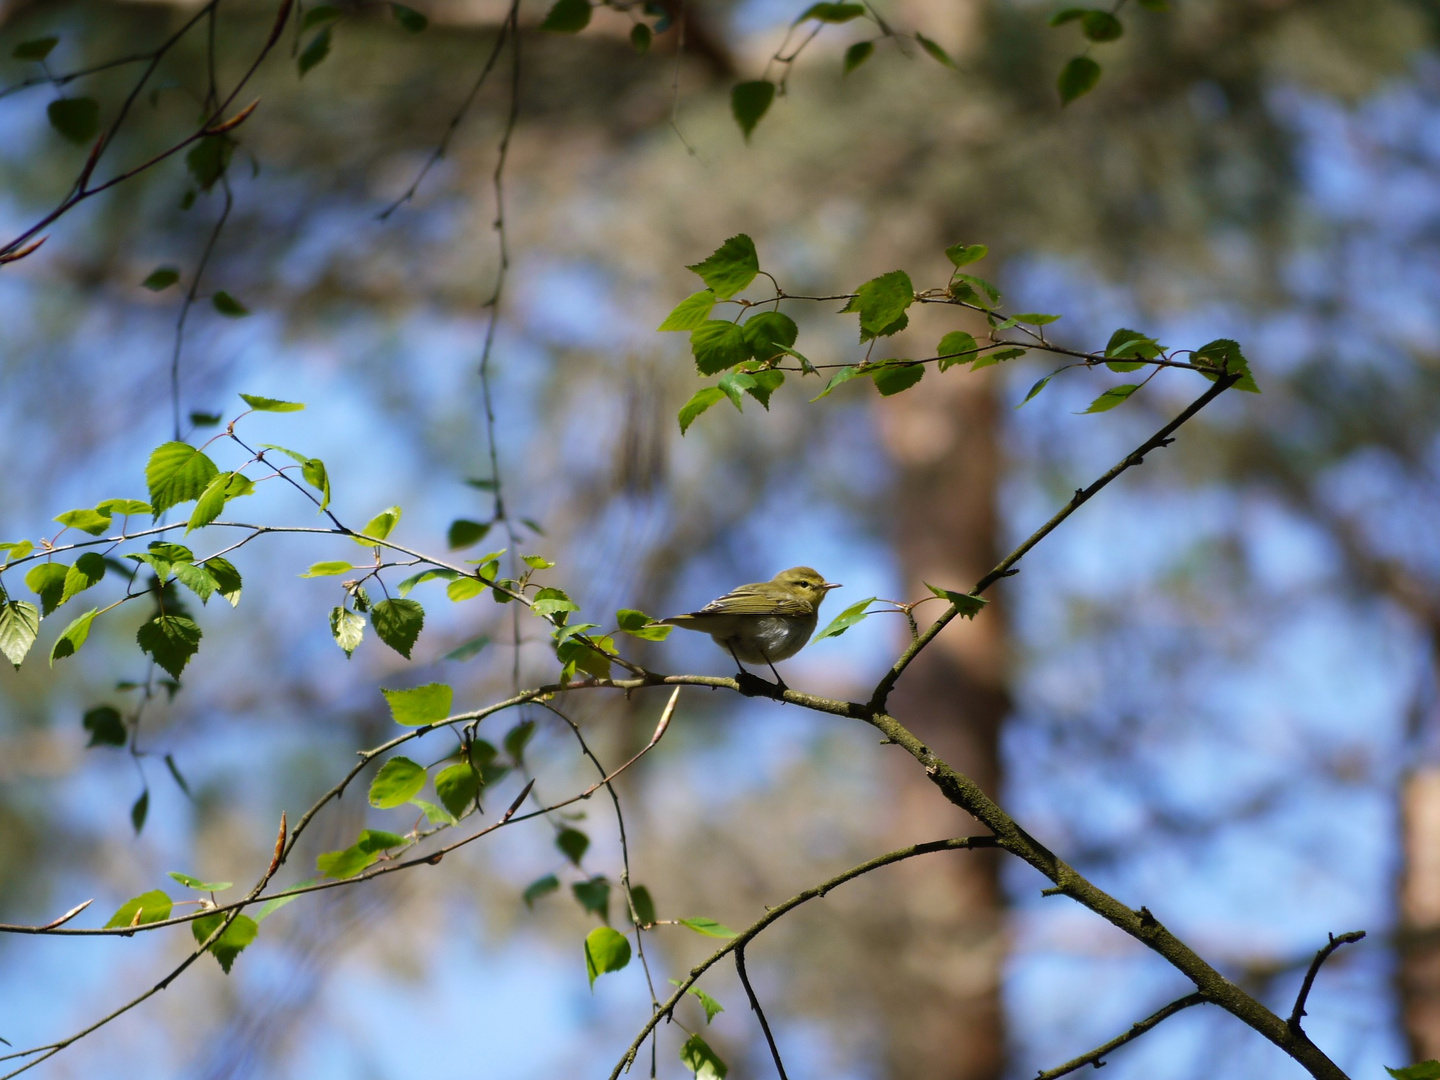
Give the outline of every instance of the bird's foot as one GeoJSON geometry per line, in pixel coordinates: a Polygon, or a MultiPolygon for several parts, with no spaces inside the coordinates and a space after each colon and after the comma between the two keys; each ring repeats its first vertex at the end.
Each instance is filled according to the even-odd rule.
{"type": "Polygon", "coordinates": [[[741,671],[736,676],[739,692],[743,695],[749,697],[766,697],[776,700],[782,700],[784,694],[788,687],[782,680],[772,683],[749,672],[741,671]]]}

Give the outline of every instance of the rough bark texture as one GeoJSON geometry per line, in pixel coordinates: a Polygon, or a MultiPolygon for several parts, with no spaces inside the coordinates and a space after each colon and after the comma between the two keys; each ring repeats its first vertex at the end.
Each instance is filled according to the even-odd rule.
{"type": "MultiPolygon", "coordinates": [[[[1003,1074],[1006,1041],[1000,986],[1005,947],[1003,909],[996,853],[981,852],[903,866],[897,870],[905,933],[897,939],[895,993],[886,1002],[890,1075],[914,1080],[994,1080],[1003,1074]]],[[[965,590],[997,562],[998,417],[989,378],[936,379],[931,387],[886,401],[881,408],[881,432],[898,473],[894,515],[896,548],[904,574],[905,597],[924,596],[924,582],[965,590]]],[[[953,624],[909,669],[891,697],[890,710],[947,761],[995,794],[999,783],[998,733],[1010,705],[1006,682],[1005,623],[996,604],[978,621],[953,624]]],[[[897,761],[893,775],[895,835],[898,843],[984,830],[969,817],[937,797],[933,785],[907,761],[897,761]]]]}

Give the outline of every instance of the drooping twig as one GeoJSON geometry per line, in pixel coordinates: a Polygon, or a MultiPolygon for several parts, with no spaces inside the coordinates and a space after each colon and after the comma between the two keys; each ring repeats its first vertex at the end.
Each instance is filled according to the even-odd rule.
{"type": "Polygon", "coordinates": [[[1039,1072],[1034,1080],[1056,1080],[1089,1064],[1098,1069],[1106,1064],[1102,1059],[1115,1049],[1138,1038],[1170,1017],[1183,1010],[1208,1001],[1203,994],[1194,993],[1167,1004],[1148,1017],[1133,1024],[1129,1030],[1100,1046],[1053,1069],[1039,1072]]]}
{"type": "Polygon", "coordinates": [[[772,1055],[780,1080],[788,1080],[781,1056],[765,1015],[746,973],[743,945],[738,945],[735,950],[735,957],[737,972],[748,997],[752,1009],[756,1014],[760,1025],[772,1055]]]}

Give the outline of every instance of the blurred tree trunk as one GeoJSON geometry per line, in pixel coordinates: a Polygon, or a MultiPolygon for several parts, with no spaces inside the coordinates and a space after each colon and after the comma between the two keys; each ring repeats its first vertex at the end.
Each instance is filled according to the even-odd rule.
{"type": "Polygon", "coordinates": [[[1404,779],[1401,790],[1401,810],[1403,870],[1400,886],[1400,918],[1398,982],[1403,1026],[1415,1061],[1440,1058],[1440,933],[1440,817],[1440,768],[1431,767],[1416,769],[1404,779]]]}
{"type": "MultiPolygon", "coordinates": [[[[908,1080],[995,1080],[1004,1073],[1006,1037],[1000,989],[1004,952],[1003,901],[993,852],[911,863],[899,869],[895,911],[900,922],[892,962],[895,977],[885,997],[890,1075],[908,1080]]],[[[937,380],[923,391],[885,400],[880,413],[882,437],[898,473],[893,506],[894,542],[904,576],[904,597],[925,595],[925,582],[965,590],[998,561],[999,417],[992,379],[973,376],[937,380]]],[[[995,604],[978,621],[953,623],[906,673],[891,698],[891,709],[941,756],[995,794],[1001,778],[997,735],[1010,706],[1007,684],[1005,624],[995,604]]],[[[898,760],[892,774],[895,842],[899,844],[986,830],[939,797],[924,775],[898,760]]],[[[938,611],[939,602],[920,608],[938,611]]]]}

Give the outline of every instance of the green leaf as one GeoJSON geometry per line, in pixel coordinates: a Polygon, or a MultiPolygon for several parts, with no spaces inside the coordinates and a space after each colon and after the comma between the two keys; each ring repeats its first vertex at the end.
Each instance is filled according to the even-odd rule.
{"type": "Polygon", "coordinates": [[[467,660],[477,654],[489,644],[491,640],[488,635],[481,635],[462,644],[444,655],[443,660],[462,661],[467,660]]]}
{"type": "Polygon", "coordinates": [[[750,373],[753,385],[745,387],[745,392],[761,403],[768,412],[769,402],[772,395],[785,381],[785,372],[776,370],[761,370],[750,373]]]}
{"type": "Polygon", "coordinates": [[[398,24],[408,32],[413,33],[423,32],[428,26],[428,18],[418,11],[404,4],[396,3],[392,1],[390,5],[393,17],[398,24]]]}
{"type": "Polygon", "coordinates": [[[871,370],[871,375],[881,396],[892,396],[912,387],[922,380],[925,369],[920,363],[886,363],[871,370]]]}
{"type": "Polygon", "coordinates": [[[360,833],[354,846],[363,851],[377,853],[408,846],[412,841],[404,836],[383,830],[364,829],[360,833]]]}
{"type": "Polygon", "coordinates": [[[862,41],[853,44],[847,48],[843,58],[843,64],[842,75],[848,75],[870,58],[874,51],[874,43],[870,41],[862,41]]]}
{"type": "Polygon", "coordinates": [[[362,642],[364,633],[364,620],[361,615],[342,606],[337,606],[332,611],[330,617],[330,629],[335,642],[346,654],[348,660],[362,642]]]}
{"type": "Polygon", "coordinates": [[[351,563],[340,561],[326,561],[312,564],[306,573],[298,576],[305,578],[340,575],[356,569],[351,563]]]}
{"type": "Polygon", "coordinates": [[[791,25],[798,25],[802,22],[811,19],[827,23],[844,23],[865,15],[865,8],[862,4],[837,2],[818,2],[811,5],[791,25]]]}
{"type": "Polygon", "coordinates": [[[867,607],[875,601],[877,597],[869,597],[853,604],[846,608],[828,624],[814,637],[813,641],[819,641],[831,637],[838,637],[851,627],[868,617],[867,607]]]}
{"type": "Polygon", "coordinates": [[[69,568],[64,577],[63,590],[59,603],[63,604],[80,593],[92,587],[104,578],[106,570],[106,563],[104,557],[95,552],[87,552],[78,557],[75,564],[69,568]]]}
{"type": "Polygon", "coordinates": [[[957,608],[957,613],[962,617],[972,619],[989,601],[971,593],[963,593],[934,586],[926,582],[926,586],[936,596],[947,600],[957,608]]]}
{"type": "Polygon", "coordinates": [[[209,191],[227,169],[233,150],[233,145],[224,135],[203,137],[187,152],[185,160],[189,171],[202,191],[209,191]]]}
{"type": "MultiPolygon", "coordinates": [[[[1217,339],[1194,351],[1193,358],[1202,364],[1212,365],[1222,371],[1229,373],[1239,372],[1243,375],[1233,388],[1256,394],[1260,392],[1238,343],[1231,339],[1217,339]]],[[[1213,382],[1217,377],[1214,373],[1202,370],[1202,374],[1213,382]]]]}
{"type": "Polygon", "coordinates": [[[715,1015],[724,1011],[723,1007],[719,1002],[704,991],[697,987],[690,987],[689,992],[698,998],[705,1012],[707,1025],[712,1021],[715,1015]]]}
{"type": "Polygon", "coordinates": [[[957,269],[984,258],[988,253],[988,247],[983,244],[968,245],[964,244],[955,244],[945,249],[945,254],[957,269]]]}
{"type": "MultiPolygon", "coordinates": [[[[255,940],[258,935],[258,925],[255,920],[240,913],[210,946],[208,950],[216,959],[225,973],[229,974],[234,961],[241,951],[255,940]]],[[[191,924],[192,935],[197,943],[202,942],[224,922],[225,914],[215,913],[193,920],[191,924]]]]}
{"type": "Polygon", "coordinates": [[[982,278],[956,271],[950,289],[952,296],[959,300],[984,307],[999,304],[1001,295],[998,289],[991,283],[982,278]],[[988,306],[982,297],[988,298],[988,306]]]}
{"type": "Polygon", "coordinates": [[[446,568],[432,568],[417,573],[401,581],[397,587],[397,591],[401,597],[406,596],[418,585],[428,581],[437,579],[451,581],[458,579],[463,576],[456,571],[446,568]]]}
{"type": "Polygon", "coordinates": [[[713,375],[743,362],[751,357],[750,345],[745,341],[743,329],[738,325],[722,320],[708,320],[691,332],[690,343],[699,373],[703,375],[713,375]]]}
{"type": "Polygon", "coordinates": [[[694,394],[679,412],[679,421],[682,437],[697,417],[715,403],[725,398],[725,392],[718,387],[706,387],[694,394]]]}
{"type": "Polygon", "coordinates": [[[1390,1076],[1400,1080],[1440,1080],[1440,1062],[1432,1059],[1399,1069],[1385,1067],[1390,1076]]]}
{"type": "Polygon", "coordinates": [[[167,894],[160,890],[152,890],[129,899],[116,911],[105,925],[106,929],[124,928],[164,921],[170,917],[174,903],[167,894]]]}
{"type": "Polygon", "coordinates": [[[251,494],[255,491],[255,483],[239,472],[224,472],[215,476],[199,497],[187,523],[186,533],[210,524],[219,516],[228,501],[251,494]]]}
{"type": "Polygon", "coordinates": [[[1096,398],[1084,412],[1088,414],[1108,411],[1123,403],[1139,388],[1139,384],[1122,384],[1108,389],[1096,398]]]}
{"type": "Polygon", "coordinates": [[[215,592],[217,585],[216,581],[204,567],[190,562],[176,562],[173,567],[173,572],[177,580],[196,594],[203,604],[208,602],[209,597],[215,592]]]}
{"type": "Polygon", "coordinates": [[[73,620],[62,632],[54,643],[50,657],[50,664],[52,667],[55,661],[69,656],[79,651],[87,639],[91,623],[97,614],[97,609],[92,609],[73,620]]]}
{"type": "Polygon", "coordinates": [[[449,766],[440,772],[434,780],[435,790],[446,810],[456,818],[462,816],[478,796],[481,787],[480,776],[469,762],[449,766]]]}
{"type": "Polygon", "coordinates": [[[329,54],[332,42],[332,27],[327,26],[314,36],[298,56],[297,64],[299,75],[303,78],[308,72],[324,60],[329,54]]]}
{"type": "Polygon", "coordinates": [[[556,834],[555,844],[574,865],[579,866],[590,843],[588,835],[578,830],[566,827],[556,834]]]}
{"type": "Polygon", "coordinates": [[[237,607],[242,591],[242,577],[232,563],[220,556],[211,556],[203,563],[216,583],[216,591],[233,607],[237,607]]]}
{"type": "Polygon", "coordinates": [[[328,506],[331,498],[331,487],[326,468],[323,462],[317,458],[310,458],[302,462],[302,476],[307,483],[321,492],[321,498],[318,509],[322,511],[328,506]]]}
{"type": "Polygon", "coordinates": [[[141,625],[135,637],[142,651],[150,656],[164,670],[178,681],[185,666],[198,650],[202,632],[198,625],[190,619],[182,616],[160,615],[141,625]]]}
{"type": "Polygon", "coordinates": [[[426,780],[426,770],[414,761],[399,755],[386,761],[370,785],[368,797],[371,806],[380,809],[392,808],[406,803],[422,789],[426,780]]]}
{"type": "Polygon", "coordinates": [[[225,290],[219,290],[211,297],[212,305],[217,312],[223,316],[231,318],[238,318],[248,316],[251,310],[225,290]]]}
{"type": "Polygon", "coordinates": [[[780,312],[768,311],[753,315],[741,327],[743,339],[752,356],[762,363],[770,362],[785,355],[785,350],[794,345],[798,335],[798,328],[792,319],[780,312]]]}
{"type": "Polygon", "coordinates": [[[664,641],[675,627],[657,625],[651,617],[642,611],[631,609],[621,609],[616,612],[617,626],[620,631],[629,635],[643,640],[664,641]]]}
{"type": "Polygon", "coordinates": [[[446,826],[452,826],[457,824],[456,816],[452,814],[444,807],[419,798],[413,798],[409,803],[420,809],[431,824],[446,826]]]}
{"type": "Polygon", "coordinates": [[[650,27],[643,23],[636,23],[630,31],[630,40],[633,48],[641,55],[647,53],[651,45],[653,34],[650,27]]]}
{"type": "Polygon", "coordinates": [[[10,562],[23,558],[35,549],[32,541],[24,540],[16,543],[6,543],[0,544],[0,555],[10,562]]]}
{"type": "Polygon", "coordinates": [[[82,727],[91,734],[87,747],[102,746],[124,747],[128,740],[128,734],[123,720],[118,710],[108,705],[93,707],[82,716],[82,727]]]}
{"type": "Polygon", "coordinates": [[[129,516],[152,513],[150,504],[137,500],[129,499],[111,499],[100,502],[95,508],[98,513],[110,516],[129,516]]]}
{"type": "Polygon", "coordinates": [[[943,336],[936,350],[939,357],[938,370],[942,372],[955,365],[968,363],[975,359],[978,354],[978,345],[971,334],[961,331],[952,331],[943,336]]]}
{"type": "Polygon", "coordinates": [[[477,543],[487,535],[491,527],[490,523],[483,523],[465,519],[456,519],[450,524],[447,535],[448,547],[452,550],[462,549],[477,543]]]}
{"type": "Polygon", "coordinates": [[[680,1060],[685,1067],[695,1074],[696,1080],[725,1080],[728,1070],[726,1065],[700,1035],[696,1034],[690,1036],[680,1049],[680,1060]]]}
{"type": "Polygon", "coordinates": [[[949,55],[939,44],[917,31],[915,35],[917,41],[928,55],[948,67],[955,68],[955,64],[949,55]]]}
{"type": "Polygon", "coordinates": [[[720,379],[718,387],[732,402],[738,411],[743,411],[743,393],[748,390],[758,385],[752,375],[743,371],[730,371],[720,379]]]}
{"type": "Polygon", "coordinates": [[[57,562],[37,564],[25,576],[25,584],[40,597],[42,614],[48,615],[63,601],[65,584],[70,568],[67,564],[57,562]]]}
{"type": "Polygon", "coordinates": [[[1022,402],[1015,407],[1018,408],[1029,401],[1040,393],[1054,376],[1053,373],[1040,379],[1032,386],[1022,402]]]}
{"type": "Polygon", "coordinates": [[[859,287],[852,307],[859,312],[861,332],[878,337],[888,332],[914,301],[914,290],[910,279],[904,271],[894,271],[872,279],[859,287]]]}
{"type": "Polygon", "coordinates": [[[1074,56],[1063,68],[1057,80],[1057,87],[1063,104],[1068,104],[1093,89],[1101,77],[1101,67],[1097,62],[1085,56],[1074,56]]]}
{"type": "Polygon", "coordinates": [[[550,9],[540,26],[540,30],[558,33],[578,33],[588,25],[592,12],[588,0],[558,0],[550,9]]]}
{"type": "Polygon", "coordinates": [[[321,875],[339,880],[355,877],[379,859],[379,852],[363,850],[356,845],[345,849],[321,853],[316,860],[317,870],[321,875]]]}
{"type": "Polygon", "coordinates": [[[142,831],[148,814],[149,798],[148,787],[142,791],[131,808],[130,816],[134,833],[137,837],[142,831]]]}
{"type": "Polygon", "coordinates": [[[380,540],[386,539],[401,518],[403,511],[398,505],[389,508],[374,516],[362,531],[362,536],[352,538],[363,546],[372,546],[364,537],[380,540]]]}
{"type": "Polygon", "coordinates": [[[95,137],[99,126],[99,104],[95,99],[89,97],[63,98],[51,102],[46,109],[50,124],[62,137],[75,144],[86,145],[95,137]]]}
{"type": "Polygon", "coordinates": [[[146,479],[153,516],[157,519],[168,508],[200,497],[219,472],[214,463],[200,450],[184,442],[174,441],[162,444],[153,451],[146,465],[146,479]]]}
{"type": "Polygon", "coordinates": [[[828,395],[840,385],[868,372],[856,366],[847,366],[842,368],[832,376],[823,390],[810,401],[817,401],[828,395]]]}
{"type": "Polygon", "coordinates": [[[1024,356],[1027,350],[1020,348],[1008,348],[997,350],[976,358],[972,366],[972,371],[980,369],[1024,356]]]}
{"type": "Polygon", "coordinates": [[[241,393],[239,395],[254,411],[275,412],[290,412],[301,411],[306,407],[303,403],[291,402],[272,398],[241,393]]]}
{"type": "Polygon", "coordinates": [[[139,284],[153,292],[161,292],[180,281],[180,271],[172,266],[158,266],[139,284]]]}
{"type": "Polygon", "coordinates": [[[591,931],[585,939],[584,948],[588,976],[591,988],[599,975],[621,970],[628,964],[631,957],[631,947],[627,938],[613,928],[601,926],[591,931]]]}
{"type": "Polygon", "coordinates": [[[517,765],[522,763],[525,750],[529,743],[536,729],[536,723],[532,720],[526,720],[516,725],[507,732],[503,739],[502,744],[506,752],[517,765]]]}
{"type": "MultiPolygon", "coordinates": [[[[262,922],[269,916],[299,897],[299,893],[294,895],[273,897],[264,903],[255,916],[257,923],[262,922]]],[[[305,888],[319,883],[319,878],[312,878],[295,883],[291,888],[305,888]]]]}
{"type": "Polygon", "coordinates": [[[50,53],[58,43],[58,36],[48,36],[23,42],[16,46],[12,53],[13,58],[22,60],[41,61],[47,58],[50,53]]]}
{"type": "Polygon", "coordinates": [[[1106,42],[1115,40],[1123,36],[1124,30],[1122,22],[1111,13],[1101,10],[1087,10],[1082,13],[1080,19],[1082,32],[1087,39],[1096,42],[1106,42]]]}
{"type": "Polygon", "coordinates": [[[448,598],[454,602],[459,602],[473,598],[481,594],[486,587],[476,578],[465,576],[456,578],[447,585],[446,592],[448,598]]]}
{"type": "Polygon", "coordinates": [[[393,718],[397,724],[414,727],[431,725],[441,722],[449,715],[453,701],[453,691],[450,686],[440,683],[432,683],[408,689],[382,689],[382,693],[388,702],[393,718]]]}
{"type": "Polygon", "coordinates": [[[328,4],[320,4],[306,11],[301,22],[301,31],[306,31],[322,24],[340,19],[344,13],[338,8],[328,4]]]}
{"type": "MultiPolygon", "coordinates": [[[[611,661],[609,657],[585,642],[577,640],[566,640],[557,647],[557,657],[567,670],[564,675],[567,679],[576,667],[598,678],[609,678],[611,671],[611,661]]],[[[607,636],[593,638],[594,645],[613,652],[615,647],[613,640],[607,636]]]]}
{"type": "Polygon", "coordinates": [[[167,875],[177,882],[189,888],[204,892],[214,892],[223,891],[232,887],[233,882],[207,882],[179,872],[171,871],[167,875]]]}
{"type": "Polygon", "coordinates": [[[758,254],[752,239],[747,234],[738,234],[729,238],[707,258],[700,263],[689,265],[688,269],[700,276],[708,288],[717,298],[728,299],[748,285],[759,272],[758,254]]]}
{"type": "Polygon", "coordinates": [[[579,610],[579,605],[573,602],[564,591],[557,588],[547,587],[539,590],[531,602],[531,609],[536,615],[547,616],[559,613],[579,610]]]}
{"type": "MultiPolygon", "coordinates": [[[[707,288],[689,296],[674,308],[656,330],[661,331],[689,331],[700,327],[707,319],[717,300],[715,293],[707,288]]],[[[755,276],[751,274],[746,280],[745,285],[755,276]]]]}
{"type": "Polygon", "coordinates": [[[548,874],[533,882],[524,890],[522,897],[527,907],[533,907],[534,902],[542,897],[558,890],[560,884],[558,878],[553,874],[548,874]]]}
{"type": "MultiPolygon", "coordinates": [[[[1113,333],[1106,346],[1105,355],[1110,358],[1120,360],[1128,360],[1136,358],[1153,359],[1161,353],[1162,349],[1156,340],[1137,331],[1121,327],[1113,333]]],[[[1140,364],[1127,365],[1110,364],[1112,370],[1134,370],[1144,365],[1140,364]]]]}
{"type": "Polygon", "coordinates": [[[709,917],[700,916],[691,918],[678,920],[679,924],[705,936],[726,939],[737,937],[737,932],[709,917]]]}
{"type": "Polygon", "coordinates": [[[538,555],[523,555],[522,559],[532,570],[539,570],[552,568],[557,564],[538,555]]]}
{"type": "Polygon", "coordinates": [[[411,651],[423,626],[424,610],[418,602],[407,599],[386,599],[375,604],[371,612],[371,620],[377,635],[383,642],[406,658],[410,658],[411,651]]]}
{"type": "Polygon", "coordinates": [[[52,519],[68,528],[74,528],[93,536],[100,536],[110,528],[111,516],[89,509],[76,509],[64,513],[52,519]]]}
{"type": "Polygon", "coordinates": [[[654,902],[648,889],[642,885],[637,885],[630,888],[630,898],[634,911],[635,916],[641,926],[650,926],[656,924],[656,910],[654,902]]]}
{"type": "Polygon", "coordinates": [[[609,882],[603,876],[571,884],[572,893],[585,911],[597,915],[608,924],[609,895],[611,887],[609,882]]]}
{"type": "MultiPolygon", "coordinates": [[[[771,105],[775,95],[775,84],[765,80],[759,80],[739,83],[732,89],[731,98],[732,113],[747,142],[755,127],[771,105]]],[[[717,295],[728,296],[717,289],[717,295]]]]}

